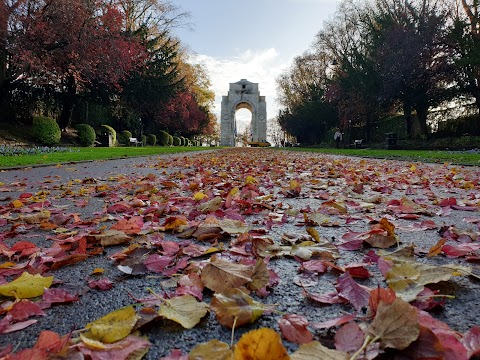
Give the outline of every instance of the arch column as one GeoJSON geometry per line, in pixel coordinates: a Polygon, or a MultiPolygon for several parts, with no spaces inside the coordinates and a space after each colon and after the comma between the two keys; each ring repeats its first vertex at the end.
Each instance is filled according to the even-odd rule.
{"type": "Polygon", "coordinates": [[[237,135],[235,113],[237,109],[246,108],[252,112],[252,121],[251,125],[252,133],[252,141],[266,141],[267,129],[266,122],[267,118],[266,113],[266,106],[265,97],[260,95],[257,83],[252,83],[243,78],[240,82],[230,83],[228,95],[222,97],[221,110],[221,135],[220,146],[235,146],[235,139],[237,135]]]}

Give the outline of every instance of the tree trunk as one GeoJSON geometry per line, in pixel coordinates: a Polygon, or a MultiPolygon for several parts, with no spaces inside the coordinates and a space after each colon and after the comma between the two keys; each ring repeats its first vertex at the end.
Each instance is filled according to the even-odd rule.
{"type": "Polygon", "coordinates": [[[411,102],[405,101],[403,104],[403,109],[406,127],[407,137],[410,138],[412,137],[413,128],[412,119],[412,107],[410,103],[411,102]]]}
{"type": "Polygon", "coordinates": [[[73,75],[68,75],[65,86],[65,92],[62,96],[63,104],[61,113],[59,117],[58,123],[62,131],[66,130],[68,126],[70,126],[73,110],[75,109],[77,101],[76,88],[76,83],[75,79],[73,75]]]}
{"type": "Polygon", "coordinates": [[[428,136],[427,118],[428,114],[428,104],[426,101],[422,101],[418,103],[417,103],[415,107],[420,126],[420,132],[422,136],[428,136]]]}

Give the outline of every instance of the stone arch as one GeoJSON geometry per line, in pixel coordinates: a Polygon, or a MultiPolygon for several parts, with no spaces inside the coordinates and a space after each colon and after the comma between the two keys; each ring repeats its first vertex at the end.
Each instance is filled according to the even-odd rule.
{"type": "Polygon", "coordinates": [[[230,83],[228,95],[222,97],[221,112],[221,139],[220,144],[223,146],[235,146],[236,128],[235,112],[242,108],[248,109],[252,114],[252,121],[251,125],[252,137],[251,142],[266,141],[267,129],[266,124],[267,122],[265,97],[260,95],[258,88],[258,83],[252,83],[243,78],[240,82],[230,83]]]}

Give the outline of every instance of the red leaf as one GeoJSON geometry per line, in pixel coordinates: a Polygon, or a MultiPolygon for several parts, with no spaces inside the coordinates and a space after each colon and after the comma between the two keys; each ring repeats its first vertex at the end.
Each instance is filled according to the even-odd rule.
{"type": "MultiPolygon", "coordinates": [[[[419,336],[405,351],[406,355],[413,359],[446,359],[445,354],[445,350],[442,344],[432,330],[423,326],[420,326],[420,332],[419,336]]],[[[450,358],[453,360],[456,358],[450,358]]]]}
{"type": "Polygon", "coordinates": [[[89,280],[88,282],[88,286],[93,289],[104,290],[109,290],[113,287],[113,283],[107,278],[102,278],[104,279],[96,280],[89,280]]]}
{"type": "Polygon", "coordinates": [[[347,273],[345,273],[338,278],[338,283],[336,287],[339,295],[344,298],[348,300],[357,311],[361,310],[362,308],[367,306],[369,302],[370,294],[368,290],[355,282],[351,276],[347,273]]]}
{"type": "Polygon", "coordinates": [[[307,297],[312,300],[313,300],[322,304],[336,304],[345,303],[348,301],[342,297],[340,297],[338,293],[316,294],[308,293],[304,288],[303,293],[303,295],[307,297]]]}
{"type": "Polygon", "coordinates": [[[335,335],[335,346],[337,350],[347,352],[356,352],[362,346],[365,337],[363,332],[357,323],[351,322],[346,324],[339,328],[335,335]]]}
{"type": "Polygon", "coordinates": [[[468,358],[472,357],[474,355],[480,355],[480,326],[473,326],[472,328],[465,333],[463,339],[463,343],[468,352],[468,358]]]}
{"type": "Polygon", "coordinates": [[[179,287],[177,288],[175,293],[179,296],[189,294],[195,297],[202,302],[203,296],[203,292],[204,286],[200,276],[196,273],[189,273],[191,274],[181,276],[178,282],[179,287]]]}
{"type": "Polygon", "coordinates": [[[299,270],[302,271],[307,271],[312,272],[317,274],[326,272],[328,268],[322,260],[311,260],[303,262],[299,270]]]}
{"type": "Polygon", "coordinates": [[[145,265],[147,269],[154,272],[159,273],[163,272],[168,265],[172,262],[173,258],[172,256],[163,256],[156,254],[151,254],[145,261],[145,265]]]}
{"type": "Polygon", "coordinates": [[[184,355],[182,354],[182,350],[178,349],[172,349],[170,354],[165,357],[160,358],[159,360],[187,360],[189,359],[188,355],[184,355]]]}
{"type": "Polygon", "coordinates": [[[9,312],[10,315],[12,315],[14,321],[22,321],[27,319],[31,316],[37,315],[38,316],[44,316],[45,314],[41,307],[36,303],[26,299],[24,299],[14,304],[12,308],[9,312]]]}
{"type": "Polygon", "coordinates": [[[79,297],[77,295],[73,295],[66,291],[62,289],[55,289],[49,288],[51,289],[45,289],[43,296],[43,300],[47,303],[53,304],[60,303],[66,303],[75,301],[79,301],[79,297]]]}
{"type": "Polygon", "coordinates": [[[323,322],[310,324],[310,326],[316,329],[327,329],[335,326],[339,326],[343,324],[347,323],[356,318],[353,314],[348,314],[350,315],[345,315],[340,317],[328,320],[323,322]]]}
{"type": "Polygon", "coordinates": [[[308,320],[304,316],[293,314],[285,314],[278,322],[282,334],[287,340],[297,344],[305,344],[313,341],[313,336],[307,328],[308,324],[308,320]]]}
{"type": "Polygon", "coordinates": [[[368,270],[364,267],[368,264],[350,264],[346,266],[345,267],[345,272],[348,272],[352,277],[363,278],[367,278],[371,277],[371,275],[368,270]]]}
{"type": "Polygon", "coordinates": [[[396,298],[396,294],[393,289],[388,289],[377,287],[379,288],[374,289],[370,291],[369,304],[369,315],[373,317],[376,313],[380,300],[387,304],[391,304],[396,298]]]}
{"type": "Polygon", "coordinates": [[[443,245],[442,250],[443,253],[449,257],[453,258],[460,257],[464,256],[480,249],[480,243],[462,243],[457,246],[449,245],[443,245]]]}

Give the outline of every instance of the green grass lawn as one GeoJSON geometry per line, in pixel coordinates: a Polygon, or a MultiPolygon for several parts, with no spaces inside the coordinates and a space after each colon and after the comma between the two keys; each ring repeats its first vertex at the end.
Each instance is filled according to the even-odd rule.
{"type": "Polygon", "coordinates": [[[45,154],[31,155],[5,156],[0,156],[0,168],[5,168],[21,166],[27,166],[47,164],[54,164],[94,160],[100,160],[120,158],[146,156],[205,150],[212,149],[208,147],[162,147],[146,146],[144,147],[126,147],[96,148],[72,148],[72,152],[58,152],[45,154]]]}
{"type": "Polygon", "coordinates": [[[351,156],[368,157],[386,159],[391,159],[440,163],[445,163],[467,165],[475,165],[480,166],[480,154],[471,152],[457,152],[428,150],[397,150],[375,149],[347,149],[325,148],[283,148],[286,150],[316,152],[351,156]]]}
{"type": "MultiPolygon", "coordinates": [[[[0,170],[11,167],[66,163],[79,161],[102,160],[119,158],[134,157],[157,155],[204,150],[218,149],[219,148],[201,147],[157,147],[148,146],[144,147],[124,147],[102,148],[72,148],[73,152],[62,152],[34,155],[4,156],[0,156],[0,170]]],[[[321,148],[280,148],[279,150],[303,151],[342,155],[414,161],[468,165],[475,165],[480,166],[480,154],[467,152],[430,151],[420,150],[395,150],[373,149],[343,149],[321,148]]]]}

